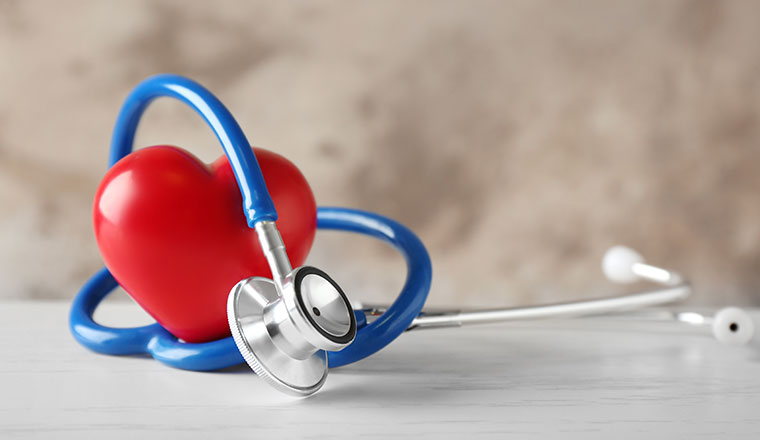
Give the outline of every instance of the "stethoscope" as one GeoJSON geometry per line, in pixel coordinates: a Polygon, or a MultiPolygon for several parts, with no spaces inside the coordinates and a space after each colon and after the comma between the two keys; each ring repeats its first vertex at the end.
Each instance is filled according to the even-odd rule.
{"type": "MultiPolygon", "coordinates": [[[[406,280],[398,297],[389,307],[354,307],[338,284],[325,272],[310,266],[292,267],[276,224],[277,214],[255,155],[243,132],[227,108],[210,92],[198,83],[178,75],[158,75],[143,81],[128,96],[117,118],[111,144],[109,168],[132,152],[135,131],[147,106],[157,97],[172,97],[188,105],[202,116],[217,136],[231,165],[241,193],[248,226],[255,230],[273,278],[251,277],[238,282],[228,295],[227,310],[231,337],[204,343],[188,343],[180,340],[157,323],[136,328],[111,328],[96,323],[92,317],[99,303],[119,285],[106,267],[101,269],[84,285],[73,302],[70,317],[70,331],[82,345],[97,352],[113,355],[146,354],[170,366],[191,370],[215,370],[246,362],[257,374],[282,391],[297,395],[310,395],[321,388],[327,377],[328,369],[358,361],[385,347],[402,333],[409,330],[517,320],[585,316],[629,311],[686,299],[691,293],[691,286],[675,272],[648,264],[633,250],[620,246],[611,248],[604,256],[602,270],[612,282],[650,281],[661,286],[655,289],[617,297],[539,306],[459,312],[455,311],[432,313],[422,311],[431,284],[432,268],[428,252],[419,238],[401,223],[374,213],[346,208],[318,207],[316,227],[364,234],[388,242],[404,256],[407,266],[406,280]]],[[[711,317],[693,313],[667,313],[654,319],[671,319],[697,325],[711,325],[717,339],[728,344],[748,343],[754,331],[752,319],[740,309],[728,308],[711,317]]]]}

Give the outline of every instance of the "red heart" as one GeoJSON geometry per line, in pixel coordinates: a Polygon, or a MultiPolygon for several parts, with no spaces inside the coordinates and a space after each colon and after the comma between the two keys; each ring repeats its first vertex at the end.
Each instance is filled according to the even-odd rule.
{"type": "MultiPolygon", "coordinates": [[[[173,146],[154,146],[133,152],[109,169],[99,186],[94,201],[94,231],[99,248],[108,269],[130,296],[171,333],[188,342],[205,342],[229,335],[225,303],[230,290],[239,280],[252,276],[272,277],[253,230],[247,226],[242,207],[242,199],[227,157],[222,157],[209,166],[188,152],[173,146]]],[[[279,216],[277,224],[294,268],[303,263],[312,245],[316,229],[316,204],[311,190],[302,174],[291,162],[277,154],[258,148],[254,150],[279,216]]]]}

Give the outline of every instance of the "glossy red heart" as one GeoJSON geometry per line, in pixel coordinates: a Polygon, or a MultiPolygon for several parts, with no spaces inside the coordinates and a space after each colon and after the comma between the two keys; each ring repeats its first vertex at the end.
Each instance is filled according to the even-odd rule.
{"type": "MultiPolygon", "coordinates": [[[[171,333],[188,342],[205,342],[229,335],[225,303],[230,290],[239,280],[252,276],[272,277],[254,231],[246,223],[240,192],[227,158],[222,157],[209,166],[188,152],[173,146],[155,146],[134,151],[110,168],[101,182],[94,200],[94,231],[99,248],[108,269],[130,296],[171,333]]],[[[303,263],[312,245],[316,229],[316,204],[310,188],[304,177],[294,165],[280,155],[258,148],[254,150],[278,214],[277,224],[294,268],[303,263]]]]}

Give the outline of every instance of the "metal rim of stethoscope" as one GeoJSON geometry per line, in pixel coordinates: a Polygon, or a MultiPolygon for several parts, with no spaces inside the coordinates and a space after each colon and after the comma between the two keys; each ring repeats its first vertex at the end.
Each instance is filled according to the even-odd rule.
{"type": "Polygon", "coordinates": [[[325,273],[313,267],[301,267],[286,279],[286,284],[293,286],[279,295],[273,281],[259,276],[240,281],[232,290],[228,298],[227,313],[232,336],[245,361],[257,374],[282,391],[297,395],[308,395],[317,391],[327,378],[328,364],[326,352],[339,350],[354,340],[357,328],[356,320],[348,299],[338,285],[325,273]]]}

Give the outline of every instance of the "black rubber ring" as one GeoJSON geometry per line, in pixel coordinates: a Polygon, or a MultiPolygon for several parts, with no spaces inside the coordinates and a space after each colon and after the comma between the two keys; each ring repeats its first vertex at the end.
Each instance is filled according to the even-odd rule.
{"type": "Polygon", "coordinates": [[[357,328],[356,322],[352,307],[346,296],[338,284],[324,272],[314,267],[308,266],[302,266],[296,272],[295,278],[293,282],[297,301],[299,306],[303,311],[309,321],[316,330],[325,337],[335,343],[344,344],[353,340],[356,334],[357,328]],[[321,328],[315,321],[307,309],[303,300],[301,290],[301,283],[304,277],[310,274],[313,274],[321,277],[326,280],[337,290],[345,304],[350,316],[350,327],[346,334],[339,336],[332,335],[321,328]]]}

